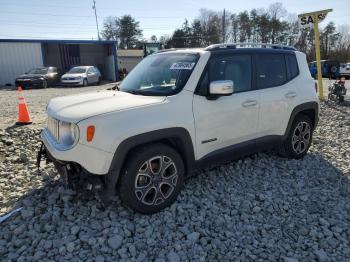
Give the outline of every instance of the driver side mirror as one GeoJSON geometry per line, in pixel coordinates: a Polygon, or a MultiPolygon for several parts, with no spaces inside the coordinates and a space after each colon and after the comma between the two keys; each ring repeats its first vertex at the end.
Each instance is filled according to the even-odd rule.
{"type": "Polygon", "coordinates": [[[229,80],[219,80],[217,81],[212,81],[209,86],[209,94],[208,99],[210,100],[214,100],[220,97],[221,96],[229,96],[233,94],[234,90],[234,85],[233,81],[229,80]]]}

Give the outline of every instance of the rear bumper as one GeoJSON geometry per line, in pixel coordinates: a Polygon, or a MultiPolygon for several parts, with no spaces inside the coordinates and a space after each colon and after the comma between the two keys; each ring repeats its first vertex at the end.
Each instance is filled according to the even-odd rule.
{"type": "Polygon", "coordinates": [[[99,175],[104,175],[108,173],[110,166],[111,161],[112,163],[113,154],[108,152],[103,151],[95,148],[84,145],[78,142],[73,148],[66,150],[59,150],[56,142],[48,130],[44,129],[41,134],[41,139],[44,145],[50,156],[52,161],[61,162],[69,162],[78,164],[87,171],[92,174],[99,175]]]}

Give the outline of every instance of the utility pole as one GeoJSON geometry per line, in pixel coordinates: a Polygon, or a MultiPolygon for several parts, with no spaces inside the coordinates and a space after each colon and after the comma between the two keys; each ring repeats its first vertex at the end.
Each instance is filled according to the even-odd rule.
{"type": "Polygon", "coordinates": [[[226,41],[226,38],[225,40],[226,36],[225,31],[226,30],[225,25],[225,20],[226,22],[225,15],[225,8],[223,11],[223,19],[222,20],[223,26],[222,31],[223,29],[223,43],[227,42],[226,41]]]}
{"type": "Polygon", "coordinates": [[[96,23],[97,31],[98,40],[101,40],[99,32],[98,22],[97,15],[96,4],[95,0],[93,0],[93,7],[92,7],[94,10],[96,23]]]}

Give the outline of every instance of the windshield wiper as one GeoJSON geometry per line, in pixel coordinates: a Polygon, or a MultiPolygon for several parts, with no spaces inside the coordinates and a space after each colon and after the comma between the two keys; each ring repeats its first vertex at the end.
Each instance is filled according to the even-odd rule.
{"type": "Polygon", "coordinates": [[[116,85],[110,88],[107,88],[107,90],[115,90],[120,91],[119,82],[117,82],[116,85]]]}
{"type": "Polygon", "coordinates": [[[127,90],[129,91],[125,91],[125,92],[135,95],[145,95],[144,92],[143,92],[140,90],[127,90]]]}

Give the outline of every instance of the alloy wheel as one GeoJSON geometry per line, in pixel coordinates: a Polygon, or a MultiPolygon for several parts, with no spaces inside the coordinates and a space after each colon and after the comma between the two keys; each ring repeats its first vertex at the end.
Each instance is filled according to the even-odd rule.
{"type": "Polygon", "coordinates": [[[174,162],[170,157],[166,156],[156,156],[149,159],[142,164],[136,176],[135,181],[135,194],[138,200],[142,203],[148,205],[158,205],[162,203],[169,198],[172,194],[177,184],[178,176],[178,172],[176,166],[174,162]]]}
{"type": "Polygon", "coordinates": [[[311,136],[311,129],[309,123],[303,121],[298,123],[293,132],[292,141],[292,147],[295,153],[300,154],[302,154],[308,147],[310,142],[311,136]]]}

